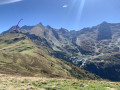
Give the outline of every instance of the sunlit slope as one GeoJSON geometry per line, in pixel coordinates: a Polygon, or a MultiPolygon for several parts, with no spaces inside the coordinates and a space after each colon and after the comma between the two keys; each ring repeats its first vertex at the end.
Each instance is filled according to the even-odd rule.
{"type": "Polygon", "coordinates": [[[69,62],[64,62],[61,60],[55,58],[49,55],[39,48],[38,50],[37,46],[33,43],[32,43],[30,39],[26,36],[23,34],[19,33],[15,31],[12,31],[12,32],[2,35],[0,35],[0,73],[11,74],[17,75],[32,76],[50,77],[56,77],[71,78],[75,77],[81,79],[97,79],[97,77],[96,76],[85,71],[68,63],[69,62]]]}

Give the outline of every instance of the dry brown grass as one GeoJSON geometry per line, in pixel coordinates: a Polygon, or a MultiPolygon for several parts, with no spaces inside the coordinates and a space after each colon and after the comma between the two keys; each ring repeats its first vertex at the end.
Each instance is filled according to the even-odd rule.
{"type": "Polygon", "coordinates": [[[120,82],[113,82],[105,81],[89,80],[83,80],[71,79],[57,78],[53,78],[37,77],[25,77],[14,75],[0,74],[0,90],[59,90],[57,89],[62,90],[120,90],[120,82]]]}

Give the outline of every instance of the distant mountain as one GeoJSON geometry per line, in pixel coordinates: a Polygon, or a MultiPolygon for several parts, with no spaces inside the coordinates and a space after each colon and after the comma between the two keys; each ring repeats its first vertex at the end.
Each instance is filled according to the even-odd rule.
{"type": "MultiPolygon", "coordinates": [[[[71,63],[77,66],[81,67],[86,70],[96,74],[103,78],[111,80],[116,80],[120,81],[120,76],[119,78],[120,72],[119,74],[120,68],[120,67],[118,67],[120,64],[120,60],[118,56],[118,55],[120,51],[120,23],[110,23],[104,22],[96,26],[94,26],[90,28],[84,28],[78,31],[77,31],[74,30],[70,31],[64,28],[57,29],[53,28],[50,26],[45,26],[40,23],[34,26],[24,26],[19,29],[20,32],[30,38],[31,41],[39,48],[44,47],[44,51],[50,55],[60,59],[62,59],[71,63]],[[110,71],[106,73],[107,70],[111,70],[110,71]],[[113,74],[111,76],[111,73],[115,73],[113,74]],[[97,73],[97,72],[101,72],[102,73],[97,73]],[[111,66],[109,65],[107,64],[111,64],[111,66]]],[[[8,31],[6,33],[10,31],[8,29],[8,31]]]]}
{"type": "Polygon", "coordinates": [[[97,40],[111,39],[112,39],[112,34],[110,26],[107,22],[103,22],[102,25],[101,23],[98,29],[98,35],[97,40]]]}
{"type": "MultiPolygon", "coordinates": [[[[44,39],[48,43],[50,48],[54,51],[61,51],[66,52],[66,53],[71,55],[72,56],[79,56],[80,54],[91,55],[96,54],[94,53],[100,54],[106,52],[103,50],[101,51],[102,48],[99,47],[98,48],[100,40],[103,44],[104,43],[106,39],[107,40],[111,42],[115,42],[119,41],[119,34],[118,36],[120,29],[119,31],[120,25],[120,24],[112,24],[105,22],[104,22],[99,25],[95,26],[91,28],[85,28],[81,30],[77,31],[70,31],[66,29],[63,28],[59,29],[55,29],[49,26],[43,26],[41,23],[35,26],[22,26],[24,27],[20,28],[21,32],[25,33],[34,34],[34,35],[40,37],[38,38],[44,39]],[[86,46],[85,48],[82,46],[86,46]],[[89,46],[88,44],[89,42],[89,46]]],[[[38,41],[39,43],[39,40],[38,41]]],[[[36,42],[37,44],[37,41],[36,42]]]]}

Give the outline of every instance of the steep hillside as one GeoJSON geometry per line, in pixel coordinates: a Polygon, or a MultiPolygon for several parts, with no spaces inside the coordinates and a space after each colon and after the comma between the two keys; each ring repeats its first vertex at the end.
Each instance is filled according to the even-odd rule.
{"type": "MultiPolygon", "coordinates": [[[[52,52],[50,52],[50,55],[54,55],[56,57],[56,53],[58,57],[57,58],[60,57],[60,59],[64,59],[68,61],[71,61],[71,57],[76,56],[78,56],[80,54],[78,48],[73,42],[72,44],[73,39],[72,37],[76,35],[75,31],[71,31],[71,33],[67,30],[63,28],[59,29],[60,30],[56,29],[55,29],[49,26],[43,26],[41,23],[39,24],[28,30],[27,30],[23,27],[20,28],[21,32],[28,36],[35,44],[39,46],[39,45],[46,46],[50,49],[51,49],[52,52]],[[66,56],[61,58],[61,56],[61,55],[60,53],[64,54],[66,56]],[[60,56],[58,56],[59,54],[60,56]]],[[[28,28],[30,27],[29,25],[28,28]]]]}
{"type": "Polygon", "coordinates": [[[94,79],[98,78],[98,77],[94,75],[87,72],[86,71],[74,66],[67,62],[65,62],[61,60],[55,58],[49,55],[45,52],[44,51],[42,46],[39,46],[39,48],[25,35],[15,30],[12,31],[6,34],[0,35],[0,73],[16,75],[31,76],[49,77],[53,77],[53,78],[57,77],[70,78],[89,79],[94,79]]]}

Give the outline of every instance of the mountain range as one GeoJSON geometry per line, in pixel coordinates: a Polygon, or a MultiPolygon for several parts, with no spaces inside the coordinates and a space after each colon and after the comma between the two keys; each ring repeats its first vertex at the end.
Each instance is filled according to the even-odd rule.
{"type": "Polygon", "coordinates": [[[53,28],[50,26],[45,26],[40,23],[34,26],[27,26],[19,27],[19,30],[16,30],[14,26],[0,35],[0,43],[1,56],[2,60],[0,66],[2,69],[1,73],[10,73],[24,75],[46,76],[51,77],[61,77],[63,76],[69,78],[67,77],[81,78],[96,79],[100,77],[100,78],[107,79],[114,81],[120,81],[120,27],[120,23],[112,23],[104,22],[96,26],[94,26],[90,28],[84,28],[78,31],[72,30],[70,31],[64,28],[57,29],[53,28]]]}

